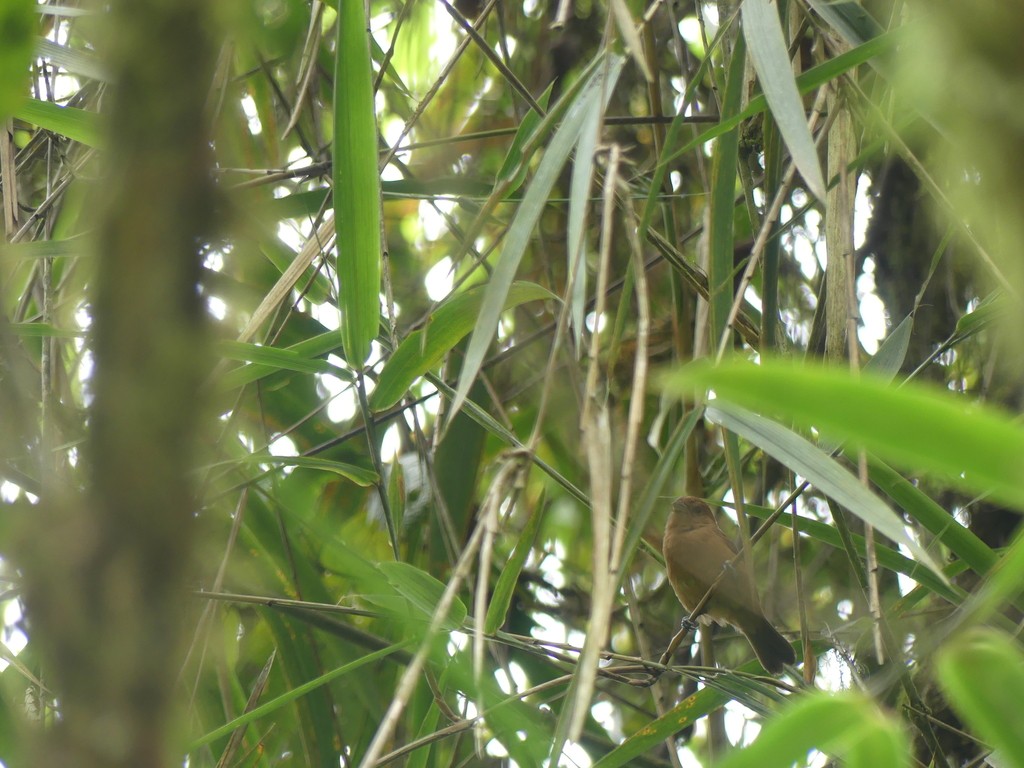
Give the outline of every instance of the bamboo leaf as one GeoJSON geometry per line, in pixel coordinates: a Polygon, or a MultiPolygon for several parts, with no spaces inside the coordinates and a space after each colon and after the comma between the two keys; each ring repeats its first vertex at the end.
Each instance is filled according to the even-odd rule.
{"type": "Polygon", "coordinates": [[[911,516],[933,534],[953,553],[981,575],[987,574],[998,561],[996,554],[968,528],[961,524],[947,511],[925,494],[920,489],[894,470],[872,456],[869,460],[869,470],[871,481],[911,516]]]}
{"type": "Polygon", "coordinates": [[[908,549],[918,561],[944,579],[941,568],[927,552],[907,534],[902,523],[881,500],[861,484],[855,476],[822,451],[800,436],[776,423],[733,405],[715,400],[715,407],[709,407],[706,412],[709,419],[734,432],[771,455],[866,522],[908,549]]]}
{"type": "Polygon", "coordinates": [[[864,369],[887,381],[891,381],[903,366],[913,329],[914,315],[910,314],[902,320],[899,324],[885,339],[879,347],[876,353],[866,364],[864,369]]]}
{"type": "Polygon", "coordinates": [[[881,26],[862,5],[852,0],[808,0],[808,4],[843,37],[845,41],[851,45],[859,45],[881,34],[883,30],[881,26]]]}
{"type": "Polygon", "coordinates": [[[960,716],[986,741],[998,751],[998,765],[1024,768],[1024,730],[1020,728],[1019,703],[1024,697],[1024,658],[1018,642],[993,629],[975,628],[942,649],[936,659],[936,667],[940,684],[947,694],[947,699],[960,716]]]}
{"type": "Polygon", "coordinates": [[[338,30],[335,78],[335,129],[333,167],[335,224],[338,235],[339,308],[341,312],[341,336],[348,362],[358,369],[369,357],[371,343],[376,337],[380,319],[381,221],[380,179],[377,163],[377,138],[368,24],[363,1],[338,2],[338,30]]]}
{"type": "Polygon", "coordinates": [[[110,78],[109,74],[101,61],[94,56],[81,51],[57,44],[45,38],[36,38],[35,43],[35,51],[38,56],[49,60],[58,66],[72,73],[103,82],[108,82],[110,78]]]}
{"type": "Polygon", "coordinates": [[[360,657],[354,661],[343,665],[313,679],[265,703],[226,723],[192,742],[188,748],[189,753],[228,735],[236,729],[265,716],[338,678],[350,673],[365,665],[386,657],[411,645],[412,641],[406,640],[360,657]]]}
{"type": "Polygon", "coordinates": [[[619,745],[593,764],[593,768],[617,768],[624,765],[630,765],[635,759],[647,754],[651,750],[683,729],[690,726],[703,717],[719,708],[732,698],[713,686],[705,688],[685,698],[662,716],[645,725],[627,738],[619,745]]]}
{"type": "Polygon", "coordinates": [[[1024,488],[1020,483],[1024,445],[1024,429],[1011,415],[991,405],[982,405],[912,381],[898,388],[865,372],[859,379],[841,370],[769,360],[758,366],[735,360],[714,369],[704,363],[688,367],[671,378],[677,388],[685,384],[713,389],[723,401],[788,419],[805,428],[815,427],[828,437],[843,440],[913,470],[937,473],[952,485],[992,497],[1024,510],[1024,488]]]}
{"type": "Polygon", "coordinates": [[[37,21],[34,11],[38,4],[32,0],[5,0],[0,6],[0,30],[2,34],[0,48],[0,126],[11,114],[15,114],[19,104],[23,104],[29,83],[29,68],[32,58],[33,34],[37,21]]]}
{"type": "MultiPolygon", "coordinates": [[[[891,49],[898,41],[899,35],[892,31],[872,39],[853,49],[826,61],[803,73],[796,81],[800,93],[808,92],[891,49]]],[[[751,99],[744,110],[735,116],[723,120],[676,148],[666,146],[655,170],[654,180],[659,183],[652,185],[649,191],[642,221],[649,223],[660,187],[660,179],[673,161],[739,125],[743,121],[765,110],[768,105],[763,94],[751,99]]]]}
{"type": "MultiPolygon", "coordinates": [[[[734,218],[740,130],[738,126],[718,138],[712,168],[713,178],[710,209],[708,293],[710,338],[711,349],[716,349],[725,329],[733,298],[734,256],[734,218]]],[[[744,83],[743,79],[746,57],[742,38],[738,38],[732,54],[722,107],[723,117],[727,119],[740,112],[744,83]]]]}
{"type": "Polygon", "coordinates": [[[265,454],[249,454],[238,459],[231,463],[290,466],[329,472],[339,475],[363,487],[371,486],[380,481],[377,473],[351,464],[307,456],[280,456],[265,454]]]}
{"type": "Polygon", "coordinates": [[[48,337],[69,339],[74,338],[81,338],[87,334],[83,331],[62,329],[46,323],[15,323],[10,325],[10,329],[14,334],[23,338],[43,338],[48,337]]]}
{"type": "Polygon", "coordinates": [[[1007,301],[1004,293],[1000,291],[994,291],[983,299],[974,310],[964,315],[958,320],[955,331],[955,337],[959,340],[967,338],[990,326],[994,322],[1007,316],[1007,301]]]}
{"type": "Polygon", "coordinates": [[[881,765],[896,768],[910,764],[909,746],[905,736],[892,718],[884,714],[870,698],[858,692],[845,691],[837,694],[816,692],[800,697],[766,725],[752,745],[729,754],[722,762],[722,768],[749,768],[770,765],[788,765],[806,760],[808,752],[813,749],[842,758],[844,764],[853,768],[876,768],[881,765]]]}
{"type": "MultiPolygon", "coordinates": [[[[218,350],[225,358],[259,365],[260,369],[252,371],[243,377],[237,372],[230,380],[230,388],[255,380],[276,370],[289,370],[306,373],[326,373],[351,381],[351,372],[327,361],[304,355],[301,349],[284,349],[227,340],[218,342],[218,350]]],[[[316,341],[327,342],[321,337],[315,337],[316,341]]],[[[306,342],[305,347],[311,346],[306,342]]]]}
{"type": "MultiPolygon", "coordinates": [[[[429,619],[433,616],[445,590],[445,585],[428,573],[408,563],[400,562],[381,562],[378,567],[398,593],[410,602],[414,608],[422,614],[421,619],[429,619]]],[[[455,630],[460,628],[468,613],[464,603],[456,597],[441,627],[450,630],[455,630]]]]}
{"type": "Polygon", "coordinates": [[[592,99],[581,122],[579,138],[572,170],[568,218],[568,254],[567,273],[573,280],[569,299],[571,328],[577,341],[577,349],[583,349],[584,315],[587,291],[587,237],[585,225],[590,208],[589,198],[594,174],[594,156],[599,136],[603,106],[601,99],[592,99]]]}
{"type": "MultiPolygon", "coordinates": [[[[924,587],[954,604],[958,604],[964,600],[965,592],[950,585],[897,550],[882,544],[876,544],[876,555],[881,566],[895,573],[899,573],[915,580],[924,587]]],[[[834,525],[805,517],[801,515],[798,519],[801,533],[839,550],[843,548],[842,538],[834,525]]],[[[746,503],[744,508],[747,513],[763,520],[772,514],[774,510],[746,503]]],[[[866,551],[865,536],[851,533],[851,539],[858,555],[864,558],[866,551]]],[[[793,517],[788,513],[783,513],[778,517],[777,524],[784,527],[791,527],[793,517]]]]}
{"type": "Polygon", "coordinates": [[[47,240],[22,242],[5,245],[5,256],[13,260],[31,260],[51,258],[89,256],[87,240],[80,238],[71,238],[62,240],[47,240]]]}
{"type": "Polygon", "coordinates": [[[217,384],[224,392],[258,380],[282,370],[292,370],[315,373],[328,373],[348,381],[354,380],[351,372],[325,361],[315,361],[311,359],[339,350],[340,342],[337,333],[331,332],[315,336],[283,349],[245,344],[222,347],[221,352],[225,357],[252,363],[227,372],[217,384]],[[283,352],[285,356],[278,356],[277,352],[283,352]],[[320,368],[320,364],[325,364],[328,368],[320,368]],[[309,366],[297,361],[307,361],[309,366]],[[262,362],[257,361],[257,356],[262,362]]]}
{"type": "Polygon", "coordinates": [[[526,525],[520,534],[512,554],[499,576],[490,599],[484,624],[484,633],[493,634],[504,625],[516,586],[526,560],[532,550],[543,519],[544,505],[536,504],[526,525]]]}
{"type": "Polygon", "coordinates": [[[27,99],[14,112],[14,116],[31,124],[89,146],[96,147],[101,145],[98,114],[81,109],[59,106],[55,104],[34,99],[27,99]]]}
{"type": "MultiPolygon", "coordinates": [[[[502,164],[496,176],[496,181],[500,182],[508,180],[510,184],[505,195],[510,195],[518,189],[526,179],[528,164],[524,163],[524,148],[542,122],[541,116],[531,109],[524,115],[502,164]]],[[[542,107],[547,108],[553,87],[549,86],[537,101],[542,107]]],[[[484,194],[490,190],[485,188],[484,194]]]]}
{"type": "Polygon", "coordinates": [[[825,198],[825,184],[813,138],[808,127],[804,108],[792,68],[777,9],[769,0],[744,0],[741,9],[744,36],[750,51],[752,61],[774,119],[797,167],[800,171],[812,194],[822,202],[825,198]]]}
{"type": "MultiPolygon", "coordinates": [[[[443,303],[432,315],[426,327],[410,334],[400,345],[384,366],[376,386],[369,399],[371,409],[378,411],[391,407],[400,400],[414,381],[440,362],[472,329],[484,299],[484,288],[480,286],[457,295],[443,303]]],[[[535,284],[518,282],[511,285],[503,307],[504,311],[529,301],[555,297],[548,291],[535,284]]]]}
{"type": "Polygon", "coordinates": [[[622,58],[613,56],[608,59],[605,66],[596,67],[589,81],[578,93],[546,150],[522,203],[519,207],[505,240],[504,247],[492,277],[487,286],[480,314],[475,325],[461,372],[449,418],[461,407],[478,372],[494,335],[510,286],[552,189],[573,148],[577,143],[590,104],[596,100],[606,100],[612,91],[622,66],[622,58]]]}
{"type": "Polygon", "coordinates": [[[609,4],[614,19],[629,52],[644,76],[647,82],[654,82],[654,78],[645,56],[642,43],[636,29],[636,25],[631,13],[624,0],[612,0],[609,4]]]}

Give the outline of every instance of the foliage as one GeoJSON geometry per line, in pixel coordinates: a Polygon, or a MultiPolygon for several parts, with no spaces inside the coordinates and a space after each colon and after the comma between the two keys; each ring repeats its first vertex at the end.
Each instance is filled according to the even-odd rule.
{"type": "Polygon", "coordinates": [[[705,3],[286,0],[194,4],[194,22],[124,38],[129,9],[171,9],[164,0],[120,0],[113,9],[9,2],[0,19],[0,173],[6,245],[0,247],[0,561],[6,578],[0,761],[9,766],[74,723],[116,752],[118,727],[194,765],[487,765],[505,756],[518,765],[681,765],[682,755],[734,765],[811,764],[818,751],[853,765],[971,764],[994,748],[1005,765],[1024,765],[1014,705],[1024,694],[1024,655],[1014,632],[1022,605],[1020,365],[1020,265],[1021,19],[994,0],[973,7],[781,0],[705,3]],[[766,614],[796,645],[803,668],[771,679],[733,630],[704,628],[665,657],[683,612],[665,580],[658,539],[672,498],[686,493],[720,503],[722,525],[751,551],[766,614]],[[108,731],[73,703],[92,677],[113,698],[122,676],[161,692],[179,719],[152,716],[149,732],[121,710],[108,731]],[[133,556],[153,584],[85,577],[84,552],[133,556]],[[150,678],[130,661],[150,649],[114,628],[133,619],[167,638],[150,678]],[[194,35],[195,48],[218,53],[198,78],[166,58],[194,35]],[[144,394],[144,409],[115,399],[111,369],[144,394]],[[198,294],[206,334],[176,316],[198,294]],[[203,151],[189,156],[175,140],[206,134],[203,151]],[[133,110],[124,95],[144,86],[149,111],[133,110]],[[114,325],[138,348],[110,348],[114,325]],[[61,625],[57,594],[78,614],[61,625]]]}

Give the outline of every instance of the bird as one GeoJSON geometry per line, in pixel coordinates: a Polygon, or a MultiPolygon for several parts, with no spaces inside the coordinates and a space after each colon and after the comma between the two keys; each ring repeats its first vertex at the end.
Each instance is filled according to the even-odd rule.
{"type": "Polygon", "coordinates": [[[699,618],[702,623],[731,624],[745,636],[764,669],[771,673],[781,673],[784,665],[795,663],[795,654],[792,647],[765,618],[756,590],[750,577],[749,559],[744,557],[728,566],[728,562],[737,554],[736,548],[719,527],[712,511],[703,500],[693,497],[679,497],[674,502],[666,525],[662,548],[667,567],[668,578],[678,599],[687,611],[692,611],[718,577],[722,576],[699,618]]]}

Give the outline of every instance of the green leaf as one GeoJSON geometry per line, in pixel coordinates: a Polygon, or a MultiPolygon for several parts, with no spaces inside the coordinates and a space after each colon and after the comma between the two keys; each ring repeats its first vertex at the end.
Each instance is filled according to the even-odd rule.
{"type": "MultiPolygon", "coordinates": [[[[398,561],[381,563],[377,566],[398,593],[412,604],[422,615],[424,619],[432,618],[445,590],[445,585],[430,574],[408,563],[398,561]]],[[[441,625],[443,629],[456,630],[461,627],[468,614],[465,604],[456,597],[453,602],[445,619],[441,625]]]]}
{"type": "Polygon", "coordinates": [[[929,554],[907,534],[902,523],[881,500],[861,484],[858,479],[844,467],[805,439],[775,422],[746,411],[740,407],[715,400],[715,406],[706,408],[708,418],[741,436],[771,455],[863,520],[908,549],[917,560],[945,579],[941,569],[929,554]]]}
{"type": "Polygon", "coordinates": [[[659,156],[657,165],[651,178],[649,193],[640,221],[639,236],[641,240],[646,239],[658,191],[664,189],[665,176],[669,169],[666,159],[670,148],[676,146],[685,128],[690,130],[684,121],[688,105],[692,105],[697,90],[707,79],[709,70],[715,58],[712,54],[717,50],[724,39],[734,39],[730,34],[731,24],[721,25],[708,51],[696,54],[702,59],[700,65],[694,75],[690,78],[682,97],[678,102],[678,109],[665,136],[664,145],[659,156]]]}
{"type": "MultiPolygon", "coordinates": [[[[260,222],[258,225],[263,231],[258,243],[259,251],[271,262],[281,275],[286,274],[291,266],[300,258],[294,250],[283,242],[274,232],[260,222]]],[[[302,279],[304,298],[312,304],[321,304],[332,300],[334,290],[329,279],[322,270],[310,265],[305,270],[302,279]]]]}
{"type": "Polygon", "coordinates": [[[979,737],[999,752],[999,765],[1015,768],[1024,768],[1024,733],[1020,721],[1020,703],[1024,698],[1024,658],[1018,641],[998,631],[987,628],[973,628],[941,649],[936,658],[936,669],[939,681],[950,704],[979,737]]]}
{"type": "MultiPolygon", "coordinates": [[[[734,228],[737,168],[740,130],[738,126],[720,137],[716,146],[712,166],[712,183],[710,207],[708,286],[711,349],[717,348],[724,331],[733,302],[734,254],[734,228]]],[[[745,48],[742,38],[737,38],[729,68],[724,99],[722,104],[723,116],[727,118],[740,112],[744,90],[745,48]]]]}
{"type": "Polygon", "coordinates": [[[380,480],[376,472],[345,463],[313,457],[295,456],[280,456],[265,454],[251,454],[227,463],[261,464],[298,467],[330,472],[346,478],[360,486],[367,487],[374,485],[380,480]]]}
{"type": "MultiPolygon", "coordinates": [[[[881,566],[895,573],[901,573],[916,581],[924,587],[948,600],[955,605],[961,603],[966,593],[951,586],[913,560],[905,556],[897,550],[882,544],[876,544],[876,556],[881,566]]],[[[800,515],[798,522],[801,533],[837,549],[841,550],[843,546],[842,537],[834,525],[826,523],[800,515]]],[[[747,513],[765,520],[775,510],[746,503],[744,508],[747,513]]],[[[850,534],[857,555],[864,557],[866,552],[865,537],[858,534],[850,534]]],[[[782,513],[778,518],[778,525],[788,527],[792,526],[792,516],[788,513],[782,513]]]]}
{"type": "Polygon", "coordinates": [[[102,62],[93,55],[57,44],[45,38],[36,38],[35,43],[36,54],[40,57],[48,59],[54,64],[72,73],[104,82],[110,81],[109,74],[102,62]]]}
{"type": "Polygon", "coordinates": [[[756,366],[740,361],[729,361],[716,368],[703,363],[687,367],[668,379],[676,393],[695,386],[714,390],[721,400],[793,421],[801,427],[815,428],[831,438],[844,440],[913,470],[938,473],[950,484],[980,494],[988,494],[1019,509],[1024,509],[1024,488],[1019,481],[1024,464],[1024,430],[1012,415],[992,406],[974,403],[948,392],[911,381],[898,389],[866,372],[857,378],[842,370],[767,360],[756,366]]]}
{"type": "Polygon", "coordinates": [[[37,338],[44,337],[63,338],[67,339],[84,337],[86,334],[84,331],[61,329],[46,323],[14,323],[9,326],[12,332],[16,335],[25,338],[37,338]]]}
{"type": "Polygon", "coordinates": [[[1003,292],[997,290],[985,297],[973,311],[962,316],[957,323],[954,336],[958,339],[964,339],[986,328],[997,320],[1007,317],[1007,301],[1003,292]]]}
{"type": "MultiPolygon", "coordinates": [[[[514,433],[510,431],[480,406],[472,400],[466,400],[465,405],[465,414],[488,432],[501,440],[509,446],[519,450],[523,450],[523,444],[514,433]]],[[[556,483],[564,489],[575,499],[585,506],[589,506],[589,500],[586,494],[540,456],[535,456],[531,461],[556,483]]],[[[454,400],[454,390],[441,379],[437,377],[428,375],[428,379],[439,391],[444,396],[454,400]]]]}
{"type": "Polygon", "coordinates": [[[377,154],[377,136],[368,25],[362,1],[338,2],[338,30],[335,78],[335,130],[333,163],[334,205],[337,236],[339,286],[339,308],[341,312],[341,336],[348,363],[359,369],[369,356],[371,343],[376,337],[380,320],[381,234],[381,198],[377,154]]]}
{"type": "MultiPolygon", "coordinates": [[[[369,400],[372,410],[378,411],[391,407],[403,397],[413,382],[433,367],[471,331],[479,313],[484,297],[484,287],[478,286],[454,296],[439,306],[431,316],[426,327],[409,334],[395,351],[385,365],[369,400]]],[[[536,284],[517,282],[510,287],[503,306],[504,311],[529,301],[555,298],[548,290],[536,284]]]]}
{"type": "Polygon", "coordinates": [[[732,752],[720,763],[720,768],[757,768],[805,763],[809,751],[814,749],[841,759],[848,768],[897,768],[910,764],[909,745],[895,718],[882,712],[870,698],[857,692],[848,691],[837,694],[814,692],[800,697],[766,724],[752,745],[732,752]]]}
{"type": "Polygon", "coordinates": [[[527,249],[535,226],[547,202],[549,196],[572,150],[577,144],[584,120],[593,101],[600,100],[604,104],[612,92],[622,65],[621,57],[613,56],[594,69],[590,79],[577,95],[544,153],[535,175],[508,231],[498,263],[487,286],[480,313],[477,319],[459,378],[456,394],[449,415],[454,415],[465,400],[492,340],[511,285],[520,262],[527,249]]]}
{"type": "Polygon", "coordinates": [[[586,111],[581,121],[578,142],[571,174],[568,221],[567,275],[571,275],[573,281],[569,298],[571,325],[578,349],[583,349],[584,319],[587,291],[587,269],[586,254],[589,250],[585,226],[591,207],[589,198],[595,169],[594,157],[600,132],[601,118],[604,105],[600,99],[593,99],[588,102],[586,111]]]}
{"type": "Polygon", "coordinates": [[[14,110],[14,116],[39,127],[91,147],[101,146],[99,118],[96,113],[72,107],[62,107],[55,104],[34,99],[28,99],[14,110]]]}
{"type": "Polygon", "coordinates": [[[649,67],[640,38],[636,28],[636,24],[631,13],[624,0],[610,0],[609,5],[612,15],[626,45],[627,49],[648,83],[653,83],[655,79],[649,67]]]}
{"type": "Polygon", "coordinates": [[[47,240],[20,242],[11,244],[4,244],[4,255],[12,260],[32,260],[50,258],[89,256],[88,241],[83,238],[76,237],[62,240],[47,240]]]}
{"type": "Polygon", "coordinates": [[[887,381],[891,381],[903,366],[913,329],[914,315],[910,314],[902,320],[896,328],[886,337],[873,357],[865,364],[864,369],[887,381]]]}
{"type": "Polygon", "coordinates": [[[620,589],[624,579],[629,577],[629,565],[637,552],[648,522],[655,509],[665,505],[664,489],[677,475],[678,462],[683,453],[692,432],[703,415],[703,408],[691,408],[685,417],[674,428],[663,449],[656,465],[644,484],[643,492],[634,504],[629,520],[624,550],[625,554],[622,566],[619,570],[618,582],[615,586],[616,590],[620,589]]]}
{"type": "Polygon", "coordinates": [[[986,575],[998,561],[996,554],[969,529],[962,525],[946,510],[941,507],[916,486],[901,475],[874,457],[869,457],[869,475],[872,482],[916,520],[934,535],[953,553],[981,575],[986,575]]]}
{"type": "Polygon", "coordinates": [[[246,361],[252,364],[234,369],[225,374],[217,384],[222,391],[227,391],[260,379],[282,370],[293,370],[305,372],[328,373],[350,382],[354,379],[350,371],[323,361],[311,359],[339,350],[340,342],[337,333],[330,332],[315,336],[283,349],[233,342],[227,342],[219,348],[222,355],[231,359],[246,361]],[[309,370],[309,366],[318,366],[322,364],[328,367],[309,370]]]}
{"type": "MultiPolygon", "coordinates": [[[[864,371],[869,371],[885,381],[892,381],[903,365],[913,329],[913,316],[911,312],[886,338],[880,346],[876,353],[864,366],[864,371]]],[[[822,439],[818,444],[825,452],[831,453],[841,447],[842,441],[822,439]]]]}
{"type": "Polygon", "coordinates": [[[718,709],[732,698],[721,690],[713,687],[706,687],[679,702],[675,707],[633,734],[610,752],[594,763],[593,768],[618,768],[647,753],[652,749],[670,739],[681,730],[694,724],[697,720],[718,709]]]}
{"type": "Polygon", "coordinates": [[[29,84],[29,70],[33,53],[34,32],[37,22],[34,10],[37,6],[36,0],[5,0],[0,6],[0,125],[11,115],[16,113],[18,106],[24,102],[29,84]]]}
{"type": "Polygon", "coordinates": [[[744,0],[741,8],[743,31],[758,78],[776,123],[796,165],[813,195],[819,200],[824,201],[826,187],[813,138],[808,127],[803,103],[798,90],[776,6],[765,0],[744,0]]]}
{"type": "Polygon", "coordinates": [[[404,641],[365,655],[356,660],[338,667],[287,692],[233,719],[196,740],[189,745],[187,751],[191,752],[229,734],[236,729],[267,715],[285,705],[292,702],[334,680],[358,669],[363,666],[384,658],[411,645],[411,641],[404,641]]]}
{"type": "Polygon", "coordinates": [[[826,21],[851,45],[859,45],[881,34],[883,30],[879,23],[858,3],[851,0],[808,0],[808,4],[826,21]]]}
{"type": "MultiPolygon", "coordinates": [[[[251,372],[247,378],[251,381],[275,370],[289,370],[307,373],[327,373],[346,380],[352,380],[351,372],[327,361],[303,355],[301,351],[293,348],[284,349],[227,340],[223,340],[217,344],[217,349],[224,358],[257,364],[261,366],[260,372],[251,372]]],[[[239,386],[237,377],[231,380],[232,386],[239,386]]],[[[315,339],[322,340],[321,336],[315,339]]]]}
{"type": "Polygon", "coordinates": [[[514,591],[527,558],[532,550],[543,519],[543,505],[536,504],[526,525],[520,534],[512,554],[503,568],[496,583],[488,607],[484,627],[484,634],[494,634],[505,622],[514,591]]]}
{"type": "Polygon", "coordinates": [[[996,565],[990,570],[980,588],[976,590],[961,608],[955,618],[956,623],[965,625],[987,621],[991,616],[1011,603],[1016,603],[1024,586],[1024,535],[1018,534],[1010,547],[1004,551],[996,565]]]}
{"type": "MultiPolygon", "coordinates": [[[[888,32],[806,71],[796,81],[800,93],[806,93],[889,50],[897,43],[899,36],[896,32],[888,32]]],[[[750,100],[743,112],[723,120],[670,152],[668,145],[659,160],[655,172],[655,182],[660,179],[672,162],[698,147],[736,127],[743,121],[767,109],[767,102],[763,94],[750,100]]],[[[649,222],[661,186],[654,184],[649,191],[642,221],[649,222]]]]}
{"type": "Polygon", "coordinates": [[[35,5],[34,7],[37,13],[44,15],[73,18],[77,17],[94,16],[99,12],[93,9],[46,5],[35,5]]]}
{"type": "MultiPolygon", "coordinates": [[[[523,162],[524,158],[524,148],[529,140],[540,125],[542,120],[541,116],[530,109],[523,117],[500,169],[496,176],[496,182],[509,181],[506,196],[511,194],[521,187],[526,178],[528,170],[528,164],[523,162]]],[[[537,101],[542,107],[547,108],[553,87],[553,83],[545,91],[537,101]]],[[[491,190],[484,190],[485,194],[491,190]]]]}

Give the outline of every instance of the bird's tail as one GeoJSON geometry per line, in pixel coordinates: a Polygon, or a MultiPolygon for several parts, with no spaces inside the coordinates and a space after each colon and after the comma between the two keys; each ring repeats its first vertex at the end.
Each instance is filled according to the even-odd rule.
{"type": "Polygon", "coordinates": [[[775,673],[781,672],[784,664],[793,664],[795,660],[795,654],[793,648],[785,638],[779,634],[769,622],[762,617],[752,617],[741,630],[750,643],[759,661],[768,672],[775,673]]]}

